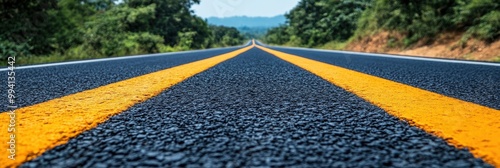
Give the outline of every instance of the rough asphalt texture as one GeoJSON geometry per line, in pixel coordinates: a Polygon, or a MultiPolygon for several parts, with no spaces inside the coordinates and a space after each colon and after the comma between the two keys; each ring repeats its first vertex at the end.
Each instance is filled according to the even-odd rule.
{"type": "Polygon", "coordinates": [[[306,50],[301,50],[278,47],[269,47],[271,48],[280,51],[327,63],[357,71],[395,81],[427,90],[489,107],[500,110],[500,66],[489,66],[465,64],[449,63],[388,58],[358,55],[354,54],[339,54],[306,50]]]}
{"type": "Polygon", "coordinates": [[[444,140],[434,137],[391,116],[382,110],[310,73],[255,48],[239,56],[193,77],[165,91],[158,96],[135,106],[93,129],[82,134],[65,144],[48,151],[33,161],[25,163],[22,167],[117,167],[121,165],[133,167],[282,167],[466,167],[492,167],[479,159],[475,159],[467,150],[460,150],[448,145],[444,140]]]}
{"type": "MultiPolygon", "coordinates": [[[[106,61],[94,63],[88,63],[48,67],[27,69],[23,69],[15,70],[16,76],[16,85],[15,89],[17,97],[16,102],[17,106],[22,107],[36,104],[60,97],[105,85],[168,68],[195,61],[226,53],[237,49],[241,47],[232,48],[216,49],[187,53],[172,54],[167,56],[160,56],[141,58],[136,58],[112,61],[106,61]]],[[[0,102],[8,102],[7,97],[7,71],[0,71],[5,80],[0,87],[0,90],[4,91],[0,97],[0,102]]],[[[8,107],[1,105],[0,112],[5,112],[8,107]]]]}

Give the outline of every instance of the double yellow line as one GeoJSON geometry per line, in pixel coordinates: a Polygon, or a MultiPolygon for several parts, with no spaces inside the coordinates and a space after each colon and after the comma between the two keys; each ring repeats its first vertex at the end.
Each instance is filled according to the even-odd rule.
{"type": "MultiPolygon", "coordinates": [[[[87,130],[92,129],[112,116],[122,112],[133,106],[157,95],[170,87],[210,68],[222,62],[232,58],[256,46],[254,40],[252,45],[229,53],[171,68],[122,81],[26,107],[17,110],[16,145],[16,160],[7,159],[9,138],[6,130],[10,119],[7,113],[0,113],[0,142],[2,142],[0,153],[0,166],[8,167],[17,166],[26,161],[32,160],[48,150],[65,143],[72,138],[87,130]]],[[[476,157],[481,157],[496,166],[500,166],[500,111],[438,94],[392,81],[293,55],[258,46],[259,48],[315,74],[330,82],[351,92],[382,108],[392,115],[408,121],[414,125],[447,140],[458,147],[469,147],[476,157]]]]}

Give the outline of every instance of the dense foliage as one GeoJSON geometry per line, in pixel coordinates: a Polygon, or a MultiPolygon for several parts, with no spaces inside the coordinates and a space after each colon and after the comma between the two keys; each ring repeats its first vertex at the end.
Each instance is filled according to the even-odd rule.
{"type": "Polygon", "coordinates": [[[286,15],[287,20],[287,24],[270,30],[266,36],[269,43],[282,44],[289,42],[295,45],[299,45],[311,47],[326,43],[335,40],[346,40],[351,36],[356,28],[357,21],[364,9],[370,5],[369,0],[301,0],[297,6],[286,15]]]}
{"type": "Polygon", "coordinates": [[[2,61],[9,55],[22,56],[16,60],[26,63],[56,61],[126,55],[208,48],[208,47],[238,45],[243,43],[243,36],[234,28],[208,25],[205,20],[193,14],[190,9],[192,5],[199,2],[199,0],[125,0],[121,1],[113,0],[0,0],[0,48],[2,61]]]}
{"type": "Polygon", "coordinates": [[[402,1],[378,0],[373,2],[372,8],[370,8],[363,13],[363,16],[359,23],[360,28],[358,30],[361,36],[365,32],[381,29],[394,30],[406,34],[405,44],[409,45],[425,37],[431,39],[438,33],[446,31],[466,31],[468,36],[473,36],[482,40],[491,41],[498,39],[500,32],[500,4],[492,0],[447,0],[425,1],[412,1],[410,0],[402,1]]]}
{"type": "Polygon", "coordinates": [[[266,34],[270,27],[254,27],[242,26],[244,27],[239,27],[237,28],[239,32],[241,32],[245,38],[246,39],[260,39],[264,37],[265,37],[266,34]]]}
{"type": "Polygon", "coordinates": [[[212,40],[213,40],[212,44],[214,44],[214,48],[215,47],[229,46],[240,45],[244,38],[236,28],[232,27],[219,26],[211,25],[210,28],[212,30],[213,36],[212,40]]]}
{"type": "Polygon", "coordinates": [[[500,35],[500,4],[494,0],[441,0],[429,1],[407,0],[396,1],[390,0],[301,0],[297,6],[287,15],[287,24],[271,29],[267,34],[265,39],[268,43],[296,45],[310,47],[322,45],[329,42],[336,41],[342,42],[355,37],[362,37],[381,30],[390,31],[395,31],[406,35],[403,44],[408,46],[422,39],[427,39],[432,40],[437,33],[448,31],[453,31],[466,32],[465,37],[473,37],[490,42],[498,39],[500,35]]]}

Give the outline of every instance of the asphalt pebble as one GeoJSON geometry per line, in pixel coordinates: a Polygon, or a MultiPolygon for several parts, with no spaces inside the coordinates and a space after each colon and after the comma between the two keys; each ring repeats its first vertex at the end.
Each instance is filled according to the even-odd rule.
{"type": "MultiPolygon", "coordinates": [[[[53,66],[27,69],[16,69],[16,84],[15,88],[16,94],[16,106],[23,107],[40,103],[53,99],[90,89],[153,72],[183,64],[199,60],[226,53],[237,49],[241,47],[234,47],[232,48],[227,48],[208,50],[192,53],[175,53],[162,56],[144,57],[139,57],[128,59],[77,64],[53,66]]],[[[0,102],[8,102],[7,96],[0,96],[0,102]]],[[[7,83],[0,85],[0,90],[7,90],[7,83]]],[[[0,106],[0,112],[7,112],[7,106],[0,106]]]]}
{"type": "Polygon", "coordinates": [[[72,139],[67,143],[46,152],[38,158],[26,163],[22,167],[89,167],[122,165],[128,167],[464,167],[493,167],[480,159],[474,158],[469,151],[451,146],[442,140],[389,115],[381,109],[346,91],[333,85],[310,73],[257,49],[252,49],[237,57],[229,60],[174,86],[155,97],[137,105],[99,125],[94,129],[87,131],[72,139]],[[63,162],[65,160],[87,158],[86,162],[63,162]],[[155,138],[144,137],[140,135],[155,135],[155,138]],[[119,151],[120,155],[107,151],[119,151]],[[121,131],[103,131],[118,129],[121,131]]]}
{"type": "Polygon", "coordinates": [[[500,110],[500,66],[491,66],[455,63],[447,63],[432,61],[423,61],[407,59],[388,58],[373,56],[361,56],[356,54],[310,51],[277,47],[270,47],[273,49],[288,53],[294,54],[311,59],[327,63],[387,79],[406,84],[427,90],[489,107],[500,110]]]}

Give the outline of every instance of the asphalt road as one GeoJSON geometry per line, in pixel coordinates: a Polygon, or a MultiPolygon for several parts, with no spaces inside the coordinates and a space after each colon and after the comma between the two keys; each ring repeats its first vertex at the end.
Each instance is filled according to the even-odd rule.
{"type": "MultiPolygon", "coordinates": [[[[37,158],[22,165],[22,167],[116,167],[125,165],[129,167],[289,167],[492,167],[480,159],[474,158],[469,151],[451,146],[444,141],[390,115],[381,109],[346,91],[312,74],[256,48],[235,57],[168,89],[157,96],[134,106],[93,129],[85,132],[65,144],[48,151],[37,158]]],[[[272,47],[274,49],[295,54],[403,83],[498,109],[500,100],[500,70],[498,66],[486,66],[400,59],[339,54],[272,47]]],[[[163,56],[36,68],[19,70],[19,101],[25,106],[33,104],[155,71],[235,50],[231,48],[163,56]]]]}
{"type": "Polygon", "coordinates": [[[274,47],[269,48],[284,52],[301,56],[307,58],[376,76],[427,90],[463,100],[490,107],[496,109],[500,109],[500,63],[495,66],[487,65],[478,65],[466,63],[454,63],[433,61],[382,57],[344,52],[326,52],[315,50],[307,50],[294,48],[274,47]]]}
{"type": "MultiPolygon", "coordinates": [[[[15,70],[16,76],[16,85],[15,89],[17,97],[16,104],[20,107],[32,105],[56,98],[64,96],[105,85],[142,75],[176,66],[226,53],[242,47],[232,47],[230,48],[215,49],[168,54],[159,54],[143,57],[131,57],[127,59],[109,60],[87,63],[69,62],[64,65],[31,68],[23,67],[15,70]]],[[[1,80],[5,82],[0,87],[1,90],[7,90],[7,80],[1,80]]],[[[7,102],[7,96],[0,96],[0,102],[7,102]]],[[[7,110],[7,106],[1,106],[0,113],[7,110]]],[[[5,79],[7,79],[7,72],[3,73],[5,79]]]]}

